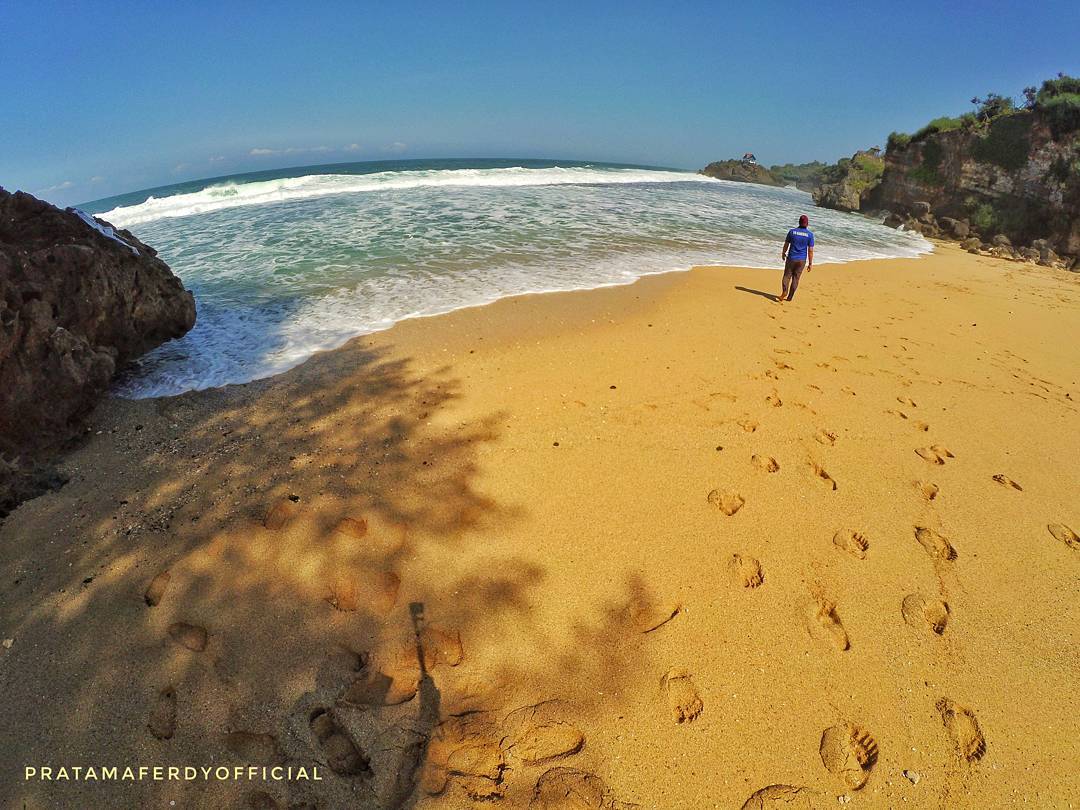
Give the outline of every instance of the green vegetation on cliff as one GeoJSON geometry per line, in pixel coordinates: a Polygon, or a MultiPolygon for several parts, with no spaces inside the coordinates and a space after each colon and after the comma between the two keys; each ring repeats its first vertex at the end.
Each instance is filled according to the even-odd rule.
{"type": "Polygon", "coordinates": [[[1023,167],[1027,161],[1031,146],[1030,135],[1032,120],[1031,115],[1014,115],[1010,114],[994,120],[987,128],[985,133],[972,143],[972,155],[977,161],[993,164],[1008,170],[1017,170],[1023,167]]]}
{"type": "Polygon", "coordinates": [[[1045,81],[1035,97],[1033,106],[1042,111],[1055,136],[1059,138],[1068,133],[1074,132],[1080,129],[1080,78],[1060,75],[1057,79],[1045,81]]]}
{"type": "Polygon", "coordinates": [[[956,117],[942,117],[934,119],[913,134],[894,132],[889,135],[887,151],[904,150],[912,144],[923,142],[932,135],[958,130],[979,132],[988,143],[983,150],[981,159],[1008,168],[1015,168],[1021,149],[1026,156],[1027,132],[1033,118],[1038,117],[1047,122],[1056,138],[1060,138],[1080,129],[1080,78],[1059,74],[1058,78],[1045,81],[1037,92],[1034,87],[1024,88],[1025,103],[1020,107],[1009,97],[990,92],[985,98],[973,98],[971,102],[977,106],[976,112],[968,112],[956,117]]]}
{"type": "Polygon", "coordinates": [[[1055,251],[1063,256],[1064,267],[1080,257],[1080,78],[1060,74],[1037,87],[1024,88],[1022,102],[996,93],[972,99],[975,109],[960,116],[936,118],[912,134],[894,132],[889,136],[882,182],[860,200],[862,209],[884,208],[899,216],[896,220],[934,235],[950,233],[966,239],[970,235],[988,240],[1001,234],[1015,245],[1028,245],[1028,257],[1037,253],[1045,264],[1057,262],[1055,251]]]}
{"type": "Polygon", "coordinates": [[[792,163],[773,165],[769,169],[774,178],[785,185],[794,185],[803,191],[811,191],[821,184],[824,171],[828,168],[828,164],[818,161],[802,164],[792,164],[792,163]]]}
{"type": "Polygon", "coordinates": [[[857,152],[850,158],[843,158],[835,164],[824,169],[820,186],[812,192],[815,203],[820,206],[846,211],[856,211],[860,209],[862,197],[879,183],[883,175],[885,164],[877,148],[871,150],[857,152]]]}

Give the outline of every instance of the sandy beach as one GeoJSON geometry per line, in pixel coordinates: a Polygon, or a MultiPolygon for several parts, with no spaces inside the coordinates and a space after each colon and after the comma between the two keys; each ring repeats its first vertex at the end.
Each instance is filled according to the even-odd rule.
{"type": "Polygon", "coordinates": [[[62,462],[69,484],[23,505],[0,526],[0,694],[5,695],[0,804],[16,807],[116,807],[715,808],[772,807],[1065,808],[1080,805],[1080,444],[1080,275],[970,254],[941,243],[929,257],[814,267],[791,305],[774,303],[779,271],[716,267],[650,277],[629,286],[514,298],[433,318],[411,320],[318,356],[278,378],[159,400],[110,400],[97,409],[87,441],[62,462]],[[317,769],[321,780],[41,780],[41,767],[250,765],[317,769]]]}

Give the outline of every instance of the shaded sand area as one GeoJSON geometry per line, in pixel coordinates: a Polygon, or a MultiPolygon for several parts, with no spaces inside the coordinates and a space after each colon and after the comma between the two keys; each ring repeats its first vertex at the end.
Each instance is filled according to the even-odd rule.
{"type": "Polygon", "coordinates": [[[1057,271],[978,257],[943,244],[933,257],[816,267],[791,306],[772,302],[779,272],[711,267],[591,292],[522,297],[437,318],[414,320],[320,356],[277,379],[157,401],[111,402],[99,410],[89,442],[67,459],[68,486],[23,505],[1,528],[0,653],[3,806],[82,807],[738,808],[743,807],[1068,807],[1080,804],[1080,496],[1080,279],[1057,271]],[[23,766],[248,765],[318,766],[322,781],[23,782],[23,766]]]}

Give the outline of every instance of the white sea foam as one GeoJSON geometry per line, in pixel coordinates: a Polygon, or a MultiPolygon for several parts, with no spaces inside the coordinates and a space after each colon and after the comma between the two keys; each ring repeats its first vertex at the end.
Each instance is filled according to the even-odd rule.
{"type": "Polygon", "coordinates": [[[139,252],[135,247],[117,235],[115,231],[112,227],[103,226],[95,220],[93,216],[82,210],[77,208],[71,208],[70,210],[90,227],[108,239],[115,241],[126,247],[133,252],[134,255],[138,256],[139,252]]]}
{"type": "MultiPolygon", "coordinates": [[[[816,263],[919,255],[932,249],[920,235],[888,229],[864,217],[814,208],[805,192],[709,180],[684,172],[578,168],[446,170],[307,177],[243,184],[225,184],[132,207],[133,221],[105,213],[103,218],[128,224],[145,243],[152,244],[195,293],[200,313],[191,333],[148,354],[117,388],[123,396],[148,397],[248,381],[285,371],[318,351],[337,347],[353,336],[384,329],[405,318],[438,314],[517,294],[591,288],[629,283],[642,276],[708,264],[777,268],[784,233],[804,211],[817,235],[816,263]],[[215,199],[242,203],[195,212],[197,205],[214,205],[215,199]],[[290,204],[262,205],[280,199],[290,204]]],[[[763,274],[765,289],[778,280],[763,274]]]]}
{"type": "Polygon", "coordinates": [[[211,186],[196,192],[157,198],[151,197],[137,205],[115,208],[98,216],[119,227],[126,228],[164,218],[183,217],[231,208],[306,199],[330,195],[402,190],[426,187],[509,187],[581,184],[615,184],[693,182],[715,183],[720,181],[690,172],[621,168],[559,167],[539,169],[508,167],[477,169],[439,169],[379,172],[366,174],[320,174],[274,180],[239,183],[229,182],[211,186]]]}

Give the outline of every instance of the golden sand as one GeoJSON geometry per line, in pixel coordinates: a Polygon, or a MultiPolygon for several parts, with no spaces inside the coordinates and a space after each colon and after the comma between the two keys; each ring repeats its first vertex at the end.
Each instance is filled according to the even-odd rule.
{"type": "Polygon", "coordinates": [[[1080,801],[1080,358],[1080,279],[1066,273],[974,256],[942,244],[932,257],[814,267],[791,305],[772,301],[780,273],[721,267],[649,278],[627,287],[509,299],[365,336],[275,379],[156,401],[112,402],[99,409],[88,441],[63,462],[71,483],[24,505],[0,528],[0,636],[0,688],[5,699],[0,796],[15,806],[287,807],[306,800],[324,807],[686,808],[793,807],[1071,807],[1080,801]],[[227,781],[24,782],[23,766],[251,764],[318,765],[322,782],[227,781]]]}

